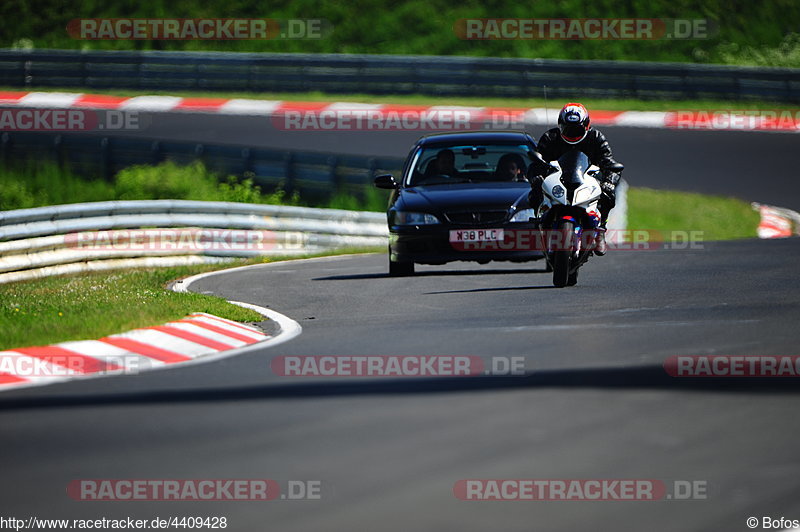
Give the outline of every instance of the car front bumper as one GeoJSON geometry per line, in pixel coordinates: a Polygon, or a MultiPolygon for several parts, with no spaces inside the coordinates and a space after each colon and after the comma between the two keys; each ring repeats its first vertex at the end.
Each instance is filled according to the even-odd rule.
{"type": "Polygon", "coordinates": [[[501,226],[493,226],[492,229],[503,229],[505,238],[502,242],[486,241],[482,242],[450,243],[450,230],[476,230],[480,228],[448,225],[412,226],[390,226],[390,259],[394,262],[412,262],[422,264],[441,264],[457,261],[508,261],[523,262],[541,259],[545,254],[535,245],[533,235],[537,230],[536,225],[529,223],[508,223],[501,226]]]}

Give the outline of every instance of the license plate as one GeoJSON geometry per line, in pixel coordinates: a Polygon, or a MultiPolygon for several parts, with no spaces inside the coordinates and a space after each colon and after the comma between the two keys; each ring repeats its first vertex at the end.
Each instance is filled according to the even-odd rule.
{"type": "Polygon", "coordinates": [[[471,242],[494,241],[504,241],[504,229],[469,229],[467,230],[450,230],[450,242],[471,242]]]}

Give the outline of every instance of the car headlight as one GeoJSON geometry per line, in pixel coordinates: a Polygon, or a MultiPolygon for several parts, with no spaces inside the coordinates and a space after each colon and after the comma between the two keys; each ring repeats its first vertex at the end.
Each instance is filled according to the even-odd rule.
{"type": "Polygon", "coordinates": [[[426,213],[414,212],[396,211],[394,214],[394,225],[424,225],[439,224],[440,222],[436,216],[426,213]]]}
{"type": "Polygon", "coordinates": [[[526,208],[528,209],[523,209],[516,212],[510,220],[510,222],[528,222],[530,218],[535,218],[536,216],[535,212],[533,208],[526,208]]]}

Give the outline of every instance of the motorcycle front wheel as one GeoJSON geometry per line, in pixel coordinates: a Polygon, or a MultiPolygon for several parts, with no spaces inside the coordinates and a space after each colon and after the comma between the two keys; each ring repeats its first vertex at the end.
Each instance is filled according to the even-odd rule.
{"type": "Polygon", "coordinates": [[[564,220],[559,226],[558,231],[560,238],[556,245],[556,249],[553,253],[553,285],[556,287],[562,287],[567,286],[570,279],[569,273],[571,256],[574,243],[574,223],[570,221],[564,220]]]}

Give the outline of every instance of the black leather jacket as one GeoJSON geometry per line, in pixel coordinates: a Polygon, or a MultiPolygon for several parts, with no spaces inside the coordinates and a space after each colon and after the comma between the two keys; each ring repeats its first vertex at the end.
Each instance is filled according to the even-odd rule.
{"type": "MultiPolygon", "coordinates": [[[[552,128],[542,135],[538,143],[538,150],[544,160],[548,162],[556,160],[569,150],[577,149],[586,154],[591,163],[602,169],[616,162],[613,158],[611,148],[605,136],[597,129],[591,128],[584,139],[575,144],[569,144],[562,138],[558,128],[552,128]]],[[[604,180],[609,182],[615,187],[621,177],[617,172],[603,171],[604,180]]]]}

